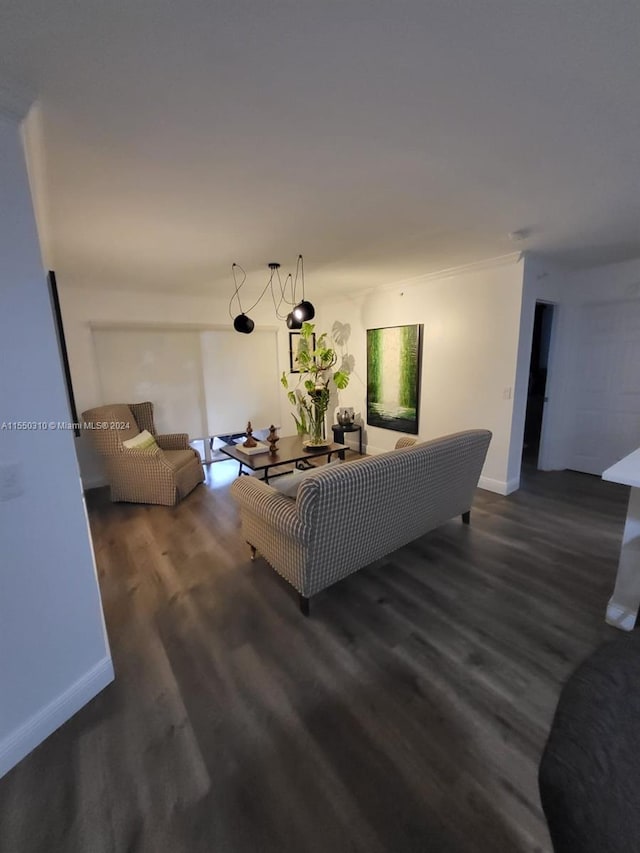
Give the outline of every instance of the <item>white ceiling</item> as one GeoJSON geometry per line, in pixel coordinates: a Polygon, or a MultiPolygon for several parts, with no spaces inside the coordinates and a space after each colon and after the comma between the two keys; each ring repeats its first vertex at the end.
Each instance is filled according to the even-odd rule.
{"type": "Polygon", "coordinates": [[[308,292],[379,285],[522,249],[539,250],[569,264],[614,261],[640,255],[640,4],[635,0],[384,0],[54,0],[0,0],[0,71],[40,92],[42,108],[39,207],[45,211],[47,258],[63,283],[229,293],[231,262],[242,263],[256,283],[265,281],[267,261],[278,260],[287,271],[304,252],[308,292]],[[531,237],[514,246],[507,233],[530,228],[531,237]]]}

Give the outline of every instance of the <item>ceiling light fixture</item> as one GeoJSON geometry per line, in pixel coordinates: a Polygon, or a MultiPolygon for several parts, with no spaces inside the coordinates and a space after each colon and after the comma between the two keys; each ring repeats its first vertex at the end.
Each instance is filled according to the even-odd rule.
{"type": "Polygon", "coordinates": [[[285,320],[288,328],[293,330],[302,328],[302,323],[311,320],[315,315],[315,310],[313,304],[305,298],[305,290],[303,256],[300,254],[297,261],[295,279],[290,272],[283,283],[280,274],[280,262],[271,262],[267,265],[271,272],[268,280],[259,297],[247,311],[243,310],[240,298],[240,291],[246,281],[246,271],[235,262],[232,266],[232,273],[234,284],[234,291],[229,304],[229,313],[233,320],[234,329],[240,333],[249,334],[255,329],[255,323],[248,315],[259,303],[268,291],[270,291],[277,319],[285,320]],[[234,317],[232,311],[233,299],[237,300],[240,313],[234,317]],[[297,287],[300,280],[303,298],[298,302],[296,295],[297,287]],[[283,304],[292,309],[285,314],[280,312],[283,304]],[[238,283],[238,272],[242,274],[242,280],[238,283]]]}

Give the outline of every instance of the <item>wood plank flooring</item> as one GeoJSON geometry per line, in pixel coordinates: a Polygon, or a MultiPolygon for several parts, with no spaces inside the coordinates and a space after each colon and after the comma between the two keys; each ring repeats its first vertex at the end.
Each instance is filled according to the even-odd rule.
{"type": "Polygon", "coordinates": [[[301,617],[293,591],[261,560],[251,563],[227,489],[238,466],[225,462],[209,467],[207,483],[176,508],[109,504],[103,489],[89,497],[90,515],[116,681],[0,781],[0,850],[5,853],[422,853],[546,853],[551,849],[537,794],[537,766],[562,683],[580,660],[615,631],[604,624],[605,605],[612,590],[628,495],[626,488],[570,472],[528,474],[524,488],[508,498],[478,490],[469,528],[457,519],[313,598],[311,619],[301,617]]]}

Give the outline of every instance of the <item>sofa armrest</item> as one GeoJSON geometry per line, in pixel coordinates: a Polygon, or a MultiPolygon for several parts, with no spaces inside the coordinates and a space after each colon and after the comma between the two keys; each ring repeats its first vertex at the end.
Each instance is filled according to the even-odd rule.
{"type": "Polygon", "coordinates": [[[241,509],[251,512],[268,526],[286,536],[300,541],[304,539],[304,528],[298,516],[296,502],[282,495],[271,487],[263,482],[252,477],[238,477],[231,486],[231,492],[241,509]]]}
{"type": "Polygon", "coordinates": [[[403,436],[396,441],[395,449],[399,449],[414,446],[417,442],[419,440],[411,436],[403,436]]]}
{"type": "Polygon", "coordinates": [[[177,433],[173,434],[156,435],[155,438],[159,446],[163,450],[178,450],[189,449],[189,436],[185,433],[177,433]]]}

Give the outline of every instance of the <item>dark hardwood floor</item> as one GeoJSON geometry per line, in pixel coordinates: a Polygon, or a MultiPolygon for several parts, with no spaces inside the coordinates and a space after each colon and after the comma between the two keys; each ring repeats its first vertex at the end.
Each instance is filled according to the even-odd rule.
{"type": "Polygon", "coordinates": [[[261,559],[251,564],[227,490],[238,466],[226,462],[210,466],[207,483],[176,508],[109,504],[104,490],[89,495],[90,518],[117,680],[0,781],[0,849],[5,853],[421,853],[547,853],[551,849],[537,794],[537,767],[562,683],[580,660],[615,631],[604,624],[605,605],[612,590],[629,490],[571,472],[527,474],[524,488],[508,498],[478,490],[469,527],[457,519],[313,598],[311,619],[301,616],[294,593],[261,559]]]}

